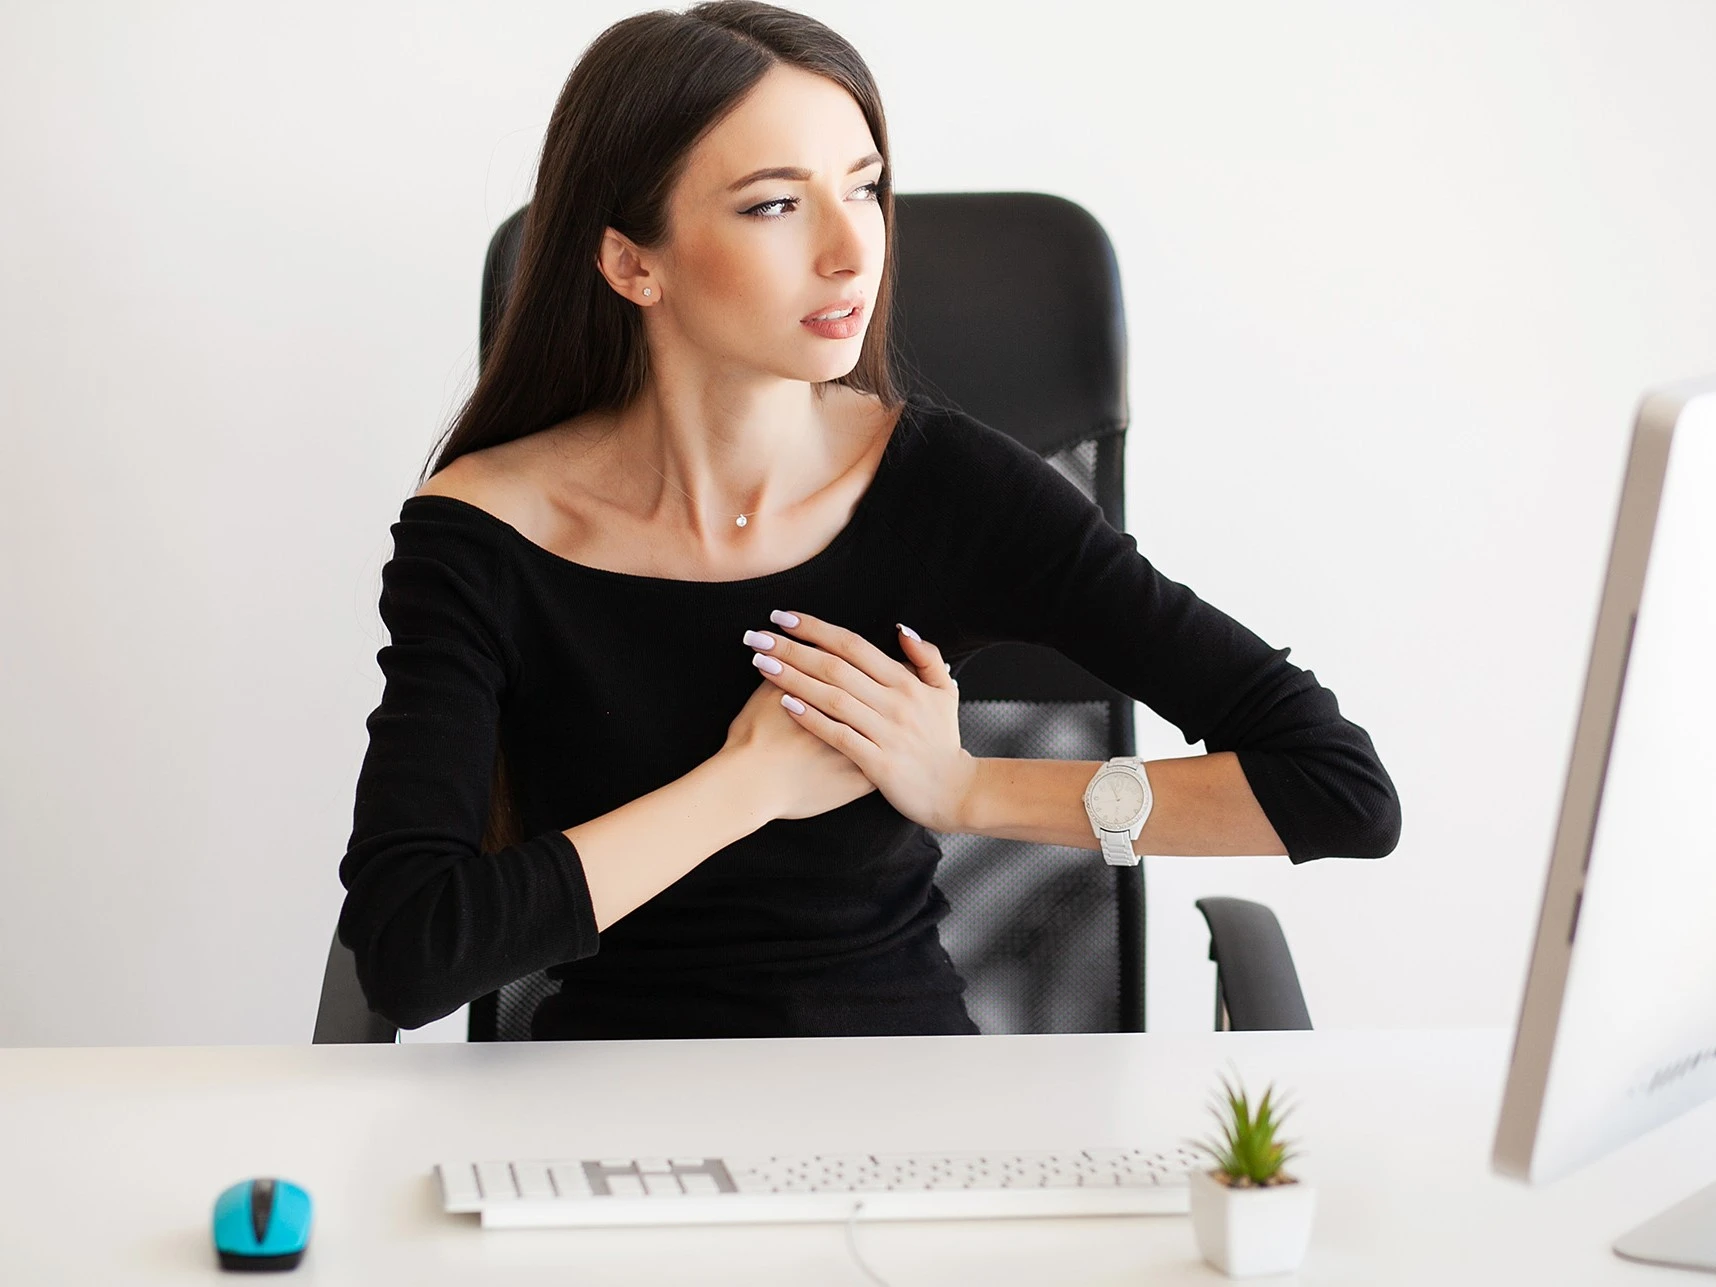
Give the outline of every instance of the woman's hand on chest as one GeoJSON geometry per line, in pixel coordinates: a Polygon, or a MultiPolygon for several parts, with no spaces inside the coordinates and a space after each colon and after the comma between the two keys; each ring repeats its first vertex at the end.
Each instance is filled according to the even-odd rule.
{"type": "Polygon", "coordinates": [[[900,814],[933,831],[956,831],[977,765],[960,743],[958,686],[938,648],[902,626],[899,641],[907,663],[894,660],[859,633],[801,612],[772,612],[774,630],[745,632],[744,641],[753,648],[753,663],[782,694],[782,704],[800,725],[853,762],[900,814]]]}

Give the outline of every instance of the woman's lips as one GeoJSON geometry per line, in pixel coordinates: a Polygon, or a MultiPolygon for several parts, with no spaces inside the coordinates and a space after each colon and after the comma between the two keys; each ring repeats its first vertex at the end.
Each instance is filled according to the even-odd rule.
{"type": "Polygon", "coordinates": [[[861,303],[854,307],[852,312],[844,317],[822,320],[802,320],[801,324],[814,333],[825,338],[838,339],[850,338],[858,334],[861,328],[865,306],[861,303]]]}

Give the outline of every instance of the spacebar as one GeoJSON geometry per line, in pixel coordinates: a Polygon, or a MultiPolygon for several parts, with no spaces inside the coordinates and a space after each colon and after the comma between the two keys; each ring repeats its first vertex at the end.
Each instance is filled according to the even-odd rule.
{"type": "Polygon", "coordinates": [[[846,1220],[861,1200],[863,1220],[966,1219],[1184,1213],[1188,1210],[1189,1189],[1183,1184],[1144,1187],[805,1193],[795,1194],[727,1194],[710,1197],[679,1197],[672,1199],[598,1197],[543,1200],[520,1199],[484,1206],[481,1217],[484,1228],[619,1226],[727,1223],[825,1222],[846,1220]]]}

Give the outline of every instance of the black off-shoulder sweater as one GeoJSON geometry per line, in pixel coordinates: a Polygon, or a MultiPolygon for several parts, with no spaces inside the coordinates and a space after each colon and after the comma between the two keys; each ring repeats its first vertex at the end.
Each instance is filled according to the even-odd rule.
{"type": "Polygon", "coordinates": [[[338,873],[347,892],[338,925],[372,1008],[407,1028],[419,1027],[514,979],[547,968],[564,982],[532,1020],[536,1038],[824,1035],[974,1031],[935,925],[948,908],[934,882],[937,840],[874,793],[812,818],[775,820],[710,856],[682,879],[598,935],[579,855],[563,831],[675,780],[720,749],[729,723],[761,681],[743,631],[768,628],[772,609],[802,610],[851,628],[903,661],[893,623],[910,624],[954,665],[992,641],[1045,643],[1164,717],[1209,752],[1231,750],[1291,859],[1386,856],[1399,840],[1399,799],[1366,731],[1341,715],[1334,693],[1244,626],[1158,571],[1071,481],[1018,440],[966,415],[914,397],[899,418],[873,480],[844,529],[821,551],[790,570],[728,582],[679,581],[588,567],[551,553],[487,511],[449,497],[413,496],[402,504],[378,605],[392,641],[376,653],[385,681],[356,787],[352,834],[338,873]],[[481,853],[497,738],[503,747],[525,839],[496,852],[481,853]]]}

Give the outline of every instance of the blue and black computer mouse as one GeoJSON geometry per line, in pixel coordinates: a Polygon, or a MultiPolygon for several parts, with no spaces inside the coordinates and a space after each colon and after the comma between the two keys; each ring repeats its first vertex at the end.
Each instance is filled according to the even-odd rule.
{"type": "Polygon", "coordinates": [[[213,1239],[222,1269],[243,1270],[290,1270],[299,1264],[308,1240],[312,1221],[312,1201],[304,1189],[288,1181],[275,1178],[256,1178],[236,1183],[219,1194],[213,1210],[213,1239]]]}

